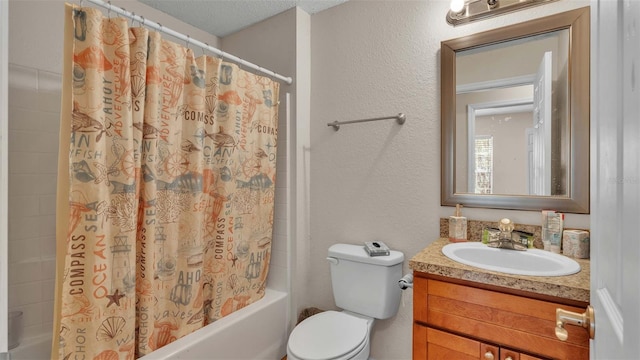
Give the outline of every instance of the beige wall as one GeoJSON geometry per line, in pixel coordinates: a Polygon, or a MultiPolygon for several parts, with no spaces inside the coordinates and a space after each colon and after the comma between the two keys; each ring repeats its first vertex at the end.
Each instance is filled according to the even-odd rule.
{"type": "MultiPolygon", "coordinates": [[[[406,255],[405,272],[409,258],[438,237],[439,217],[453,214],[452,207],[440,207],[440,100],[439,49],[441,41],[587,5],[588,1],[560,1],[476,23],[455,27],[445,24],[448,1],[351,1],[312,16],[311,21],[311,192],[311,215],[310,274],[305,299],[306,305],[334,309],[329,271],[325,258],[329,246],[336,242],[357,243],[379,239],[406,255]],[[337,132],[326,126],[327,122],[393,115],[399,112],[406,113],[407,121],[402,127],[391,121],[346,125],[337,132]]],[[[407,290],[397,317],[377,323],[374,330],[371,357],[378,359],[411,359],[412,291],[407,290]]],[[[464,208],[462,212],[472,219],[495,221],[506,216],[518,223],[539,224],[540,212],[513,211],[464,208]]],[[[567,215],[566,226],[588,227],[588,215],[567,215]]]]}

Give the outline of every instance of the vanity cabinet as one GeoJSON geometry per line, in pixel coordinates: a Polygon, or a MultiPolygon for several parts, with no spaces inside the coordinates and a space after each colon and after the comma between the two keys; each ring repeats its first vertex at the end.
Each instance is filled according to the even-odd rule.
{"type": "Polygon", "coordinates": [[[555,310],[559,307],[567,310],[581,313],[585,311],[587,304],[560,298],[531,295],[523,291],[514,291],[464,280],[454,280],[441,276],[418,272],[414,272],[414,295],[413,360],[440,359],[532,360],[537,359],[560,359],[585,360],[589,359],[589,334],[585,329],[573,326],[566,326],[569,336],[566,341],[560,341],[555,334],[555,310]]]}

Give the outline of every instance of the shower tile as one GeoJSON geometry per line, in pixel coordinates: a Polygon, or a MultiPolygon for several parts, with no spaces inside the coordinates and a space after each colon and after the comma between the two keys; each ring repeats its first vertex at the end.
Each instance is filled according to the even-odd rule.
{"type": "MultiPolygon", "coordinates": [[[[46,259],[46,258],[55,257],[56,251],[56,243],[55,234],[52,233],[50,236],[40,238],[41,248],[41,256],[46,259]]],[[[53,272],[50,272],[51,277],[55,271],[55,265],[53,272]]]]}
{"type": "Polygon", "coordinates": [[[14,285],[38,281],[42,279],[42,265],[38,262],[19,262],[11,265],[8,272],[9,276],[9,284],[14,285]]]}
{"type": "Polygon", "coordinates": [[[21,108],[26,109],[34,107],[36,106],[34,99],[36,98],[37,92],[34,90],[21,88],[17,88],[10,85],[9,88],[8,98],[10,106],[11,107],[21,108]]]}
{"type": "Polygon", "coordinates": [[[276,190],[274,202],[275,207],[274,210],[277,215],[281,217],[285,217],[286,215],[286,210],[287,200],[285,192],[287,190],[283,188],[281,188],[276,190]]]}
{"type": "Polygon", "coordinates": [[[39,215],[55,215],[56,209],[56,195],[43,195],[39,197],[39,215]]]}
{"type": "MultiPolygon", "coordinates": [[[[58,142],[58,137],[60,129],[60,115],[59,111],[55,112],[46,112],[40,111],[39,131],[46,133],[54,139],[58,142]]],[[[57,154],[57,148],[56,151],[57,154]]]]}
{"type": "Polygon", "coordinates": [[[35,261],[39,260],[40,256],[39,250],[37,251],[39,243],[37,239],[28,238],[30,239],[24,239],[13,241],[9,241],[9,264],[13,264],[22,262],[35,261]]]}
{"type": "Polygon", "coordinates": [[[56,219],[55,215],[48,215],[44,216],[40,216],[37,225],[38,230],[38,234],[40,237],[55,236],[56,230],[56,219]]]}
{"type": "Polygon", "coordinates": [[[38,80],[37,87],[38,91],[45,92],[60,91],[62,87],[62,75],[58,73],[55,73],[42,70],[37,71],[38,80]]]}
{"type": "Polygon", "coordinates": [[[11,162],[10,160],[8,164],[9,168],[9,173],[16,174],[32,174],[37,173],[40,169],[34,164],[38,164],[39,154],[31,153],[20,153],[18,154],[14,152],[10,156],[11,162]]]}
{"type": "Polygon", "coordinates": [[[39,193],[39,189],[41,186],[42,181],[41,177],[37,174],[9,174],[9,180],[10,196],[16,196],[33,195],[39,193]]]}
{"type": "Polygon", "coordinates": [[[40,173],[57,174],[58,160],[57,150],[55,153],[38,154],[38,160],[33,163],[38,163],[38,169],[40,173]]]}
{"type": "Polygon", "coordinates": [[[9,307],[19,307],[27,305],[36,304],[42,302],[42,288],[40,282],[32,282],[30,283],[13,285],[9,294],[9,307]]]}
{"type": "Polygon", "coordinates": [[[40,326],[43,313],[42,306],[42,303],[32,304],[20,306],[14,308],[11,310],[19,310],[23,311],[23,317],[25,328],[25,330],[27,326],[36,326],[34,325],[40,326]]]}
{"type": "Polygon", "coordinates": [[[60,113],[61,109],[61,92],[55,91],[50,92],[46,91],[47,92],[37,92],[37,101],[38,109],[44,111],[58,113],[60,113]]]}
{"type": "MultiPolygon", "coordinates": [[[[40,322],[39,324],[30,325],[28,326],[24,326],[23,331],[23,339],[27,339],[31,337],[35,337],[42,334],[43,332],[43,326],[40,322]]],[[[50,330],[50,327],[49,329],[46,330],[50,330]]]]}
{"type": "Polygon", "coordinates": [[[285,267],[286,269],[287,263],[287,255],[285,251],[272,251],[271,256],[270,266],[274,266],[285,267]]]}
{"type": "Polygon", "coordinates": [[[287,223],[286,219],[279,219],[274,221],[274,234],[286,234],[286,229],[287,223]]]}
{"type": "Polygon", "coordinates": [[[287,291],[287,279],[286,268],[278,266],[269,266],[269,272],[267,280],[268,287],[275,290],[282,291],[287,291]]]}
{"type": "MultiPolygon", "coordinates": [[[[44,260],[43,259],[41,268],[42,270],[41,279],[43,279],[45,283],[51,282],[51,286],[53,289],[53,281],[55,280],[56,268],[56,262],[55,258],[53,258],[49,260],[44,260]]],[[[49,298],[45,296],[44,299],[46,300],[50,300],[54,298],[49,299],[49,298]]]]}
{"type": "Polygon", "coordinates": [[[9,207],[8,237],[10,242],[27,238],[34,238],[38,236],[37,217],[19,217],[12,215],[11,207],[9,207]]]}
{"type": "Polygon", "coordinates": [[[22,89],[37,90],[38,83],[38,73],[37,69],[21,66],[14,64],[9,64],[8,70],[8,74],[9,86],[22,89]]]}
{"type": "Polygon", "coordinates": [[[40,174],[38,187],[36,189],[36,194],[56,194],[57,174],[40,174]]]}
{"type": "Polygon", "coordinates": [[[43,326],[46,324],[52,324],[54,319],[53,318],[54,301],[47,301],[42,303],[43,312],[43,316],[41,320],[43,322],[43,326]]]}
{"type": "Polygon", "coordinates": [[[10,222],[13,219],[26,216],[27,217],[34,216],[38,215],[39,210],[39,206],[38,197],[33,195],[29,196],[25,195],[17,195],[15,196],[9,196],[8,206],[10,210],[8,217],[10,222]]]}
{"type": "Polygon", "coordinates": [[[9,130],[9,136],[8,140],[9,156],[12,161],[20,161],[21,154],[26,153],[34,153],[38,151],[38,145],[36,141],[34,141],[34,135],[32,131],[20,130],[9,130]]]}
{"type": "MultiPolygon", "coordinates": [[[[40,130],[40,119],[42,113],[28,108],[22,108],[11,105],[9,108],[8,114],[9,122],[8,121],[10,131],[16,130],[17,131],[25,131],[28,136],[31,132],[40,130]]],[[[12,139],[10,137],[9,141],[10,143],[12,139]]]]}
{"type": "Polygon", "coordinates": [[[32,134],[32,141],[37,143],[37,146],[35,147],[35,151],[41,153],[57,153],[59,145],[58,146],[59,142],[57,136],[54,136],[50,133],[42,132],[32,134]]]}
{"type": "Polygon", "coordinates": [[[55,297],[55,282],[52,278],[52,280],[47,280],[42,282],[42,290],[43,288],[42,294],[43,300],[46,301],[45,306],[49,301],[53,301],[55,297]]]}

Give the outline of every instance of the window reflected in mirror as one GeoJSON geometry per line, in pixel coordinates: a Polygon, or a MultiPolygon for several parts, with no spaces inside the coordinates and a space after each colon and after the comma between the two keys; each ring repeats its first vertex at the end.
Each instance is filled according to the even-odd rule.
{"type": "Polygon", "coordinates": [[[568,52],[569,30],[565,29],[522,39],[456,52],[456,174],[456,193],[561,196],[567,195],[568,186],[569,152],[568,124],[569,120],[568,97],[568,52]],[[491,168],[485,162],[488,154],[478,152],[478,139],[492,139],[491,168]]]}

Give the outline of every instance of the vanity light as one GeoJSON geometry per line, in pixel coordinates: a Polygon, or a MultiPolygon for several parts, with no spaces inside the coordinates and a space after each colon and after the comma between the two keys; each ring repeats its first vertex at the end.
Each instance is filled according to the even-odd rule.
{"type": "Polygon", "coordinates": [[[496,16],[525,8],[550,2],[556,0],[451,0],[450,9],[446,16],[446,21],[451,25],[455,26],[464,24],[482,19],[496,16]]]}
{"type": "Polygon", "coordinates": [[[465,5],[465,1],[463,0],[451,0],[450,9],[450,11],[457,14],[458,13],[459,13],[463,10],[465,5]]]}

